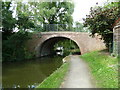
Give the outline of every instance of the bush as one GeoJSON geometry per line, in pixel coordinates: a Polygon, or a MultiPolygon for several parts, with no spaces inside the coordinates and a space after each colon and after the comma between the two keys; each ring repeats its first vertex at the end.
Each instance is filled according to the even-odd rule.
{"type": "Polygon", "coordinates": [[[89,27],[89,30],[90,28],[92,34],[90,35],[94,36],[95,33],[97,33],[102,36],[101,40],[102,38],[106,44],[107,47],[109,47],[107,48],[112,47],[113,43],[112,45],[113,41],[113,25],[118,18],[120,17],[120,12],[119,14],[120,10],[120,7],[119,9],[120,2],[111,2],[113,3],[109,3],[103,7],[98,6],[98,7],[91,8],[93,7],[91,7],[90,11],[90,15],[86,15],[86,18],[84,20],[84,25],[85,27],[89,27]],[[111,42],[111,46],[110,44],[111,42]]]}
{"type": "Polygon", "coordinates": [[[3,43],[3,54],[2,52],[3,57],[3,61],[17,61],[15,60],[19,61],[22,60],[26,58],[28,54],[27,50],[25,48],[25,42],[30,39],[30,35],[31,36],[28,32],[24,32],[18,31],[20,32],[15,33],[8,38],[10,39],[4,40],[3,41],[2,45],[3,43]]]}

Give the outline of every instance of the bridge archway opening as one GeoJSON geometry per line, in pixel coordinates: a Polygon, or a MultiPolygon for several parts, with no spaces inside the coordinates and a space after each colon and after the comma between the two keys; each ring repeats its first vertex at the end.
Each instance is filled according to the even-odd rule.
{"type": "MultiPolygon", "coordinates": [[[[74,42],[76,41],[69,38],[63,37],[52,37],[48,39],[46,39],[40,46],[39,44],[39,49],[37,53],[38,54],[37,57],[45,56],[52,55],[54,54],[55,56],[56,52],[54,49],[56,48],[54,47],[58,42],[68,40],[72,41],[75,45],[76,47],[77,45],[77,48],[79,49],[79,53],[77,49],[77,52],[73,52],[72,54],[79,54],[80,55],[81,54],[80,49],[80,48],[77,43],[78,42],[74,42]]],[[[64,48],[64,47],[63,46],[63,48],[64,48]]],[[[74,50],[73,49],[73,51],[74,51],[74,50]]]]}

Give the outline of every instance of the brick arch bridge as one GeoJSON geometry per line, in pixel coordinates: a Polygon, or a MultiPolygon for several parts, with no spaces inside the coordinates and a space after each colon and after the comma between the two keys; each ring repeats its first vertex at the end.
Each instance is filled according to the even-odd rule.
{"type": "Polygon", "coordinates": [[[27,46],[28,46],[28,50],[30,50],[30,51],[35,53],[36,57],[45,56],[51,54],[53,50],[51,49],[53,49],[53,45],[57,42],[61,40],[68,39],[69,39],[75,42],[78,46],[81,52],[81,54],[82,54],[92,51],[97,50],[101,50],[106,48],[105,45],[102,40],[98,39],[101,37],[96,35],[94,38],[93,38],[89,36],[89,33],[77,32],[42,32],[40,33],[34,34],[31,40],[29,40],[27,46]]]}

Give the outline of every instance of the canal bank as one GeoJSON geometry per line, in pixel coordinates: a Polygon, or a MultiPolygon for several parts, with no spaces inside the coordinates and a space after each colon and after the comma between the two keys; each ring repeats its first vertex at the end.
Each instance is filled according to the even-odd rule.
{"type": "Polygon", "coordinates": [[[71,56],[67,56],[64,58],[63,59],[64,64],[57,70],[42,82],[37,88],[95,88],[95,84],[93,83],[93,79],[89,70],[89,68],[86,63],[82,60],[81,60],[79,55],[69,55],[71,56]]]}
{"type": "Polygon", "coordinates": [[[59,88],[61,84],[64,80],[64,78],[66,74],[69,70],[70,64],[69,62],[70,58],[71,57],[67,56],[66,57],[62,59],[63,63],[61,67],[59,68],[48,77],[41,83],[35,88],[59,88]]]}
{"type": "Polygon", "coordinates": [[[67,70],[68,72],[69,67],[69,63],[64,63],[62,66],[53,73],[48,77],[39,85],[35,88],[59,88],[64,79],[64,75],[65,77],[67,70]]]}

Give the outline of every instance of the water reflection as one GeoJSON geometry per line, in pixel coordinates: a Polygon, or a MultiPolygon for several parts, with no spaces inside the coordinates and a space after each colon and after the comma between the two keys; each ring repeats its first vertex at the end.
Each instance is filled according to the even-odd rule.
{"type": "Polygon", "coordinates": [[[3,74],[2,83],[4,88],[34,88],[47,77],[54,71],[61,66],[62,62],[62,57],[58,56],[53,56],[55,57],[51,56],[53,57],[47,57],[41,58],[34,60],[28,60],[19,62],[9,63],[11,62],[7,63],[3,63],[2,74],[3,74]]]}

